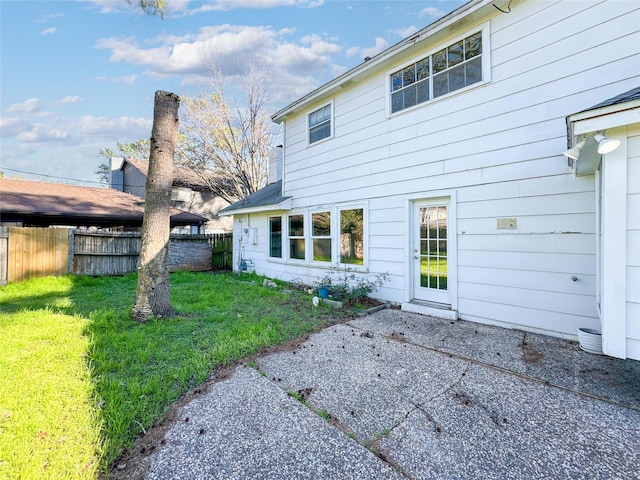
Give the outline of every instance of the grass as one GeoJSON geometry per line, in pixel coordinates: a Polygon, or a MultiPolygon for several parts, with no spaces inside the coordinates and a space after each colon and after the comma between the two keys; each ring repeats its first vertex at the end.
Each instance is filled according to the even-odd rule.
{"type": "Polygon", "coordinates": [[[214,369],[257,352],[262,348],[298,337],[325,325],[338,313],[327,308],[311,309],[309,296],[301,292],[262,287],[261,279],[255,276],[182,272],[171,275],[172,303],[182,316],[140,324],[129,319],[129,313],[135,301],[136,276],[112,277],[48,277],[0,287],[0,466],[0,478],[92,479],[106,473],[122,452],[131,446],[139,435],[163,417],[169,406],[183,394],[204,381],[214,369]]]}

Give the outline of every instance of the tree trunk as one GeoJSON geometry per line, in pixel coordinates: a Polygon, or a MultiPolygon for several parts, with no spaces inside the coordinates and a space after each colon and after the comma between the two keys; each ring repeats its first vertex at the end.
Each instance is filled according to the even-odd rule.
{"type": "Polygon", "coordinates": [[[154,113],[148,173],[146,184],[145,207],[141,238],[141,247],[136,296],[136,303],[131,313],[131,318],[140,321],[145,321],[153,317],[170,317],[176,313],[171,304],[168,265],[168,250],[170,226],[171,195],[173,176],[173,160],[178,127],[179,96],[168,92],[157,91],[155,95],[154,113]]]}

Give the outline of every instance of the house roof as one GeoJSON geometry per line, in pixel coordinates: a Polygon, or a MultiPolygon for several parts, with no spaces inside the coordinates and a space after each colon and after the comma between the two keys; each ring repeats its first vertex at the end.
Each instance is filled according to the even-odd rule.
{"type": "Polygon", "coordinates": [[[635,100],[640,100],[640,85],[630,90],[603,101],[583,111],[584,112],[615,105],[621,104],[635,100]]]}
{"type": "Polygon", "coordinates": [[[219,211],[219,215],[229,215],[262,211],[285,210],[291,209],[289,203],[291,197],[282,197],[282,179],[270,184],[259,190],[230,205],[219,211]]]}
{"type": "MultiPolygon", "coordinates": [[[[88,187],[13,179],[0,178],[0,221],[23,221],[30,224],[39,225],[106,226],[141,226],[144,214],[144,201],[139,197],[107,188],[88,187]]],[[[171,226],[202,224],[208,220],[204,217],[173,208],[171,208],[171,226]]]]}
{"type": "Polygon", "coordinates": [[[271,117],[274,122],[281,123],[286,117],[303,109],[308,105],[330,97],[359,80],[375,72],[385,71],[393,66],[397,61],[397,55],[403,53],[407,55],[416,54],[433,44],[443,41],[457,28],[466,28],[471,24],[499,13],[494,4],[495,0],[471,0],[460,7],[392,46],[344,73],[277,112],[271,117]]]}
{"type": "MultiPolygon", "coordinates": [[[[186,168],[174,167],[173,184],[174,186],[183,187],[187,187],[195,190],[202,189],[209,189],[209,187],[202,177],[191,170],[186,168]]],[[[127,157],[126,156],[123,160],[142,172],[146,177],[148,173],[149,162],[127,157]]],[[[212,176],[212,179],[217,178],[212,176]]]]}
{"type": "Polygon", "coordinates": [[[574,160],[572,166],[576,175],[583,175],[592,174],[596,169],[601,157],[597,150],[598,146],[594,134],[625,125],[640,123],[640,87],[635,87],[627,91],[598,103],[586,109],[566,117],[567,129],[567,142],[568,148],[572,148],[580,142],[585,141],[580,150],[579,159],[574,160]]]}

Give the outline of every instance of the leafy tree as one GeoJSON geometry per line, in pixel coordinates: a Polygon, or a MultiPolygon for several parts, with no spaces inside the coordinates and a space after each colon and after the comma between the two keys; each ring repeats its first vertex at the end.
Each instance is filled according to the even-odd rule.
{"type": "MultiPolygon", "coordinates": [[[[142,9],[147,13],[153,15],[158,15],[164,18],[165,4],[165,0],[139,0],[139,4],[142,9]]],[[[127,1],[131,4],[132,0],[127,1]]]]}
{"type": "MultiPolygon", "coordinates": [[[[99,182],[106,185],[109,185],[110,169],[109,165],[106,163],[102,163],[94,173],[98,176],[99,182]]],[[[114,156],[116,155],[109,155],[109,157],[114,156]]],[[[103,153],[103,150],[99,151],[103,153]]]]}
{"type": "Polygon", "coordinates": [[[274,136],[273,124],[264,109],[265,103],[264,77],[252,66],[240,86],[244,97],[241,101],[229,93],[220,71],[214,68],[210,77],[210,92],[193,98],[183,96],[183,106],[181,133],[183,137],[178,144],[180,164],[196,173],[209,188],[217,195],[231,203],[262,188],[266,183],[268,172],[268,155],[274,136]]]}
{"type": "Polygon", "coordinates": [[[117,142],[117,153],[111,148],[106,148],[99,150],[98,156],[103,158],[104,162],[99,165],[98,169],[94,172],[98,177],[100,182],[108,185],[109,181],[111,157],[128,157],[140,160],[145,160],[149,159],[150,153],[150,140],[142,138],[134,142],[117,142]]]}
{"type": "Polygon", "coordinates": [[[170,317],[176,313],[171,304],[168,265],[168,250],[170,227],[171,193],[173,177],[173,165],[176,139],[178,130],[178,112],[180,101],[178,95],[158,90],[155,95],[153,124],[150,145],[149,166],[146,185],[145,208],[141,237],[140,263],[138,271],[136,302],[131,314],[131,318],[142,322],[154,317],[170,317]]]}

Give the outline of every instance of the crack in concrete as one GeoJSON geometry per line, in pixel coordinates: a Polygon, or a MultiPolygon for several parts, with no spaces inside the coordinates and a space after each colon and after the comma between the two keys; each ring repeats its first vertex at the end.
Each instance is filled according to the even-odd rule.
{"type": "MultiPolygon", "coordinates": [[[[396,336],[379,334],[390,340],[394,340],[404,344],[407,344],[442,355],[458,359],[516,377],[524,381],[528,381],[569,392],[582,397],[600,401],[623,408],[640,412],[640,407],[614,400],[610,398],[599,395],[578,390],[574,388],[554,383],[548,380],[536,377],[493,364],[467,357],[456,353],[446,352],[434,347],[430,347],[413,342],[406,338],[405,334],[401,334],[401,339],[396,336]]],[[[353,329],[366,330],[361,327],[350,325],[353,329]]]]}

